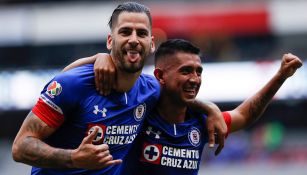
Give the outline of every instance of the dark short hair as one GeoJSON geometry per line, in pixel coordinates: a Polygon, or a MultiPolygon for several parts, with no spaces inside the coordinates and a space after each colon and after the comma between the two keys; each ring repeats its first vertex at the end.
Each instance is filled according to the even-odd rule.
{"type": "Polygon", "coordinates": [[[172,55],[178,52],[190,53],[193,54],[200,55],[200,49],[195,46],[190,42],[183,39],[171,39],[164,42],[160,45],[155,53],[155,66],[159,60],[169,55],[172,55]]]}
{"type": "Polygon", "coordinates": [[[116,7],[113,12],[108,23],[109,26],[112,31],[112,29],[114,24],[117,22],[119,14],[123,12],[131,12],[140,13],[144,13],[148,16],[150,24],[150,27],[152,27],[152,20],[149,8],[144,5],[134,2],[127,2],[122,4],[121,4],[116,7]]]}

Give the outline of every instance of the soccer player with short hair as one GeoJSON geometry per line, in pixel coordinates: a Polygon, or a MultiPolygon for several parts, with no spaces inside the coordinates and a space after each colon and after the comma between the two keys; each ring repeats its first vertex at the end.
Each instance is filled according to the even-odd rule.
{"type": "MultiPolygon", "coordinates": [[[[135,145],[134,150],[138,156],[138,166],[131,168],[133,166],[123,166],[135,172],[130,174],[154,175],[169,174],[196,175],[198,172],[203,148],[205,143],[207,143],[207,136],[203,134],[205,130],[204,125],[199,124],[204,120],[200,114],[194,113],[186,105],[189,101],[194,100],[201,84],[201,75],[202,71],[201,62],[196,48],[187,42],[180,40],[170,40],[163,43],[157,50],[155,56],[155,67],[154,74],[161,86],[161,96],[155,111],[145,120],[145,126],[135,145]]],[[[257,120],[264,111],[275,94],[288,77],[292,76],[298,68],[302,66],[301,60],[297,57],[291,54],[284,54],[280,69],[268,83],[259,91],[253,96],[246,100],[234,110],[223,112],[224,119],[228,127],[229,132],[233,132],[245,128],[257,120]]],[[[136,160],[135,156],[130,157],[128,163],[136,160]]]]}
{"type": "MultiPolygon", "coordinates": [[[[141,74],[145,59],[154,51],[155,47],[151,33],[151,17],[148,8],[138,3],[129,2],[119,5],[113,12],[110,22],[111,31],[107,39],[107,46],[115,64],[117,80],[115,89],[107,96],[101,96],[96,90],[95,86],[93,65],[85,65],[58,75],[45,86],[38,101],[23,123],[13,143],[12,152],[15,161],[22,162],[33,166],[32,175],[47,174],[89,174],[93,175],[100,174],[115,174],[119,171],[121,161],[129,151],[134,140],[139,131],[144,119],[155,105],[159,97],[160,91],[160,86],[154,77],[141,74]]],[[[223,123],[216,118],[213,128],[219,129],[222,139],[224,131],[223,123]]]]}
{"type": "MultiPolygon", "coordinates": [[[[189,174],[194,175],[198,173],[203,148],[208,141],[208,135],[204,134],[206,130],[205,125],[205,121],[206,115],[201,114],[190,109],[187,105],[194,101],[201,84],[202,65],[199,55],[199,49],[194,46],[189,42],[181,39],[172,39],[161,44],[158,48],[155,54],[155,67],[154,74],[161,87],[161,95],[155,110],[151,112],[145,120],[142,131],[137,137],[132,149],[123,161],[121,174],[142,175],[159,175],[164,174],[185,175],[189,174]]],[[[272,98],[288,77],[292,76],[298,68],[302,66],[301,60],[293,54],[285,54],[282,59],[281,66],[277,73],[271,79],[266,85],[251,97],[247,99],[240,105],[231,111],[223,112],[224,119],[228,128],[228,132],[233,132],[245,128],[250,125],[258,119],[267,107],[272,98]]]]}

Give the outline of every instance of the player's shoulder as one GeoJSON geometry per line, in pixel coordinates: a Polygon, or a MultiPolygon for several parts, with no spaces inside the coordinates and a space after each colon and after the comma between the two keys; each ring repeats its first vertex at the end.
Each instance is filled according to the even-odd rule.
{"type": "Polygon", "coordinates": [[[146,74],[141,74],[136,83],[135,88],[137,88],[140,95],[143,94],[146,96],[153,96],[158,98],[160,95],[160,85],[156,78],[154,76],[146,74]]]}
{"type": "Polygon", "coordinates": [[[155,81],[153,80],[157,81],[155,77],[152,75],[142,73],[140,76],[140,79],[144,80],[148,80],[155,81]]]}
{"type": "Polygon", "coordinates": [[[55,78],[56,79],[65,83],[73,84],[77,84],[81,82],[92,80],[93,81],[92,79],[94,75],[93,68],[93,64],[87,64],[79,67],[74,68],[65,72],[63,72],[57,75],[55,78]]]}
{"type": "Polygon", "coordinates": [[[144,74],[142,73],[139,78],[138,81],[139,82],[141,86],[148,86],[158,88],[160,87],[159,83],[155,77],[151,75],[147,74],[144,74]]]}
{"type": "Polygon", "coordinates": [[[90,75],[94,73],[93,70],[93,64],[87,64],[80,66],[69,70],[61,73],[57,76],[59,77],[64,78],[76,78],[83,77],[87,75],[90,75]]]}
{"type": "Polygon", "coordinates": [[[94,80],[93,65],[89,64],[87,65],[82,66],[66,71],[67,72],[62,72],[54,77],[51,82],[46,86],[50,87],[53,84],[57,84],[63,90],[63,94],[65,92],[68,94],[82,94],[94,85],[94,80]]]}

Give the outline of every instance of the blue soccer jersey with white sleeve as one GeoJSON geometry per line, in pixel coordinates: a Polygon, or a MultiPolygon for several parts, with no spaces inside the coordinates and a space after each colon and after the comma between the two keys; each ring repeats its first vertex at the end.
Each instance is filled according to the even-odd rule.
{"type": "MultiPolygon", "coordinates": [[[[94,79],[93,64],[88,64],[60,74],[48,83],[42,92],[37,104],[33,107],[32,112],[35,114],[47,124],[52,127],[57,128],[56,132],[46,139],[45,142],[53,147],[67,149],[74,149],[78,147],[86,136],[97,126],[99,127],[97,136],[92,143],[97,144],[105,143],[109,145],[110,153],[114,159],[124,159],[139,131],[144,119],[155,105],[159,97],[160,87],[157,81],[153,76],[145,75],[140,75],[132,89],[124,93],[120,93],[112,91],[110,95],[106,96],[101,96],[96,90],[94,79]]],[[[115,165],[98,170],[72,169],[55,169],[32,167],[32,175],[38,175],[42,174],[59,175],[86,174],[88,175],[113,174],[119,169],[121,165],[115,165]]]]}

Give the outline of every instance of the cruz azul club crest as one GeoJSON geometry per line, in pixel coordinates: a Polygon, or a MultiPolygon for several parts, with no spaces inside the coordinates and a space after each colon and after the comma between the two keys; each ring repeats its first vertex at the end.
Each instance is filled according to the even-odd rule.
{"type": "Polygon", "coordinates": [[[194,127],[189,131],[188,136],[188,138],[190,142],[193,146],[198,146],[200,143],[200,137],[201,135],[199,129],[198,129],[194,127]]]}
{"type": "Polygon", "coordinates": [[[139,105],[135,108],[134,113],[134,117],[136,121],[138,121],[142,120],[146,111],[146,104],[144,103],[139,105]]]}

